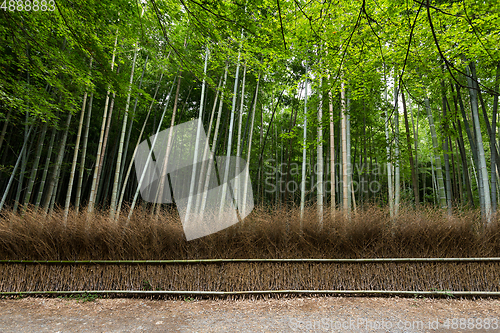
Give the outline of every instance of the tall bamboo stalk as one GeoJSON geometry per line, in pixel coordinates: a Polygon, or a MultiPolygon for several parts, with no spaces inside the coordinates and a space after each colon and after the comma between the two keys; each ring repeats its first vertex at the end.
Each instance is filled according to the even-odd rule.
{"type": "MultiPolygon", "coordinates": [[[[16,212],[19,204],[21,192],[23,187],[24,177],[25,170],[27,165],[28,156],[31,151],[31,149],[33,142],[33,138],[32,138],[29,146],[28,149],[24,150],[22,155],[21,166],[20,174],[18,182],[18,186],[15,197],[14,201],[13,212],[16,212]]],[[[29,112],[30,111],[26,110],[25,117],[25,128],[24,133],[25,137],[27,136],[28,128],[29,116],[29,112]]],[[[29,84],[29,74],[28,76],[28,86],[29,84]]]]}
{"type": "Polygon", "coordinates": [[[114,220],[114,216],[116,209],[116,205],[118,186],[120,175],[124,142],[125,138],[125,134],[127,126],[128,115],[129,109],[130,104],[131,92],[133,81],[138,50],[138,43],[136,43],[134,51],[134,56],[132,62],[132,66],[128,89],[126,104],[124,114],[121,134],[119,143],[118,148],[118,152],[116,160],[116,166],[111,199],[110,208],[110,218],[114,220]]]}
{"type": "MultiPolygon", "coordinates": [[[[233,93],[231,113],[229,123],[229,133],[227,146],[226,153],[226,157],[222,187],[221,202],[219,210],[219,216],[222,216],[225,204],[228,183],[229,171],[231,153],[233,130],[234,120],[234,116],[236,112],[236,102],[238,85],[239,77],[240,64],[241,50],[241,42],[238,54],[237,63],[233,93]]],[[[241,40],[243,37],[243,30],[241,34],[241,40]]]]}
{"type": "Polygon", "coordinates": [[[242,139],[241,134],[243,113],[244,103],[245,85],[247,68],[246,62],[244,66],[241,91],[241,101],[239,110],[238,125],[237,142],[237,146],[235,171],[235,175],[234,189],[233,191],[235,199],[237,205],[237,209],[241,210],[241,200],[245,200],[246,197],[240,198],[240,178],[239,173],[240,175],[240,167],[241,149],[242,139]]]}
{"type": "Polygon", "coordinates": [[[115,217],[116,220],[118,220],[127,185],[136,154],[139,146],[148,120],[153,106],[155,104],[156,100],[157,93],[160,86],[161,81],[163,77],[163,73],[162,73],[156,87],[155,92],[148,110],[148,112],[144,121],[133,153],[131,159],[127,172],[125,176],[123,186],[122,184],[121,192],[117,206],[115,217]]]}
{"type": "Polygon", "coordinates": [[[24,205],[23,212],[25,211],[31,199],[33,189],[40,160],[47,128],[49,123],[45,122],[42,129],[42,133],[40,134],[37,146],[37,150],[35,156],[35,160],[31,172],[29,179],[28,186],[25,196],[24,201],[24,205]]]}
{"type": "Polygon", "coordinates": [[[186,211],[185,220],[188,222],[192,208],[196,177],[197,173],[198,156],[199,146],[199,142],[201,134],[202,126],[203,110],[205,94],[206,84],[206,77],[208,62],[209,50],[207,45],[205,49],[204,70],[204,76],[202,82],[202,88],[200,102],[200,106],[198,115],[197,132],[196,136],[195,149],[193,159],[193,167],[191,177],[189,192],[188,201],[186,211]]]}
{"type": "Polygon", "coordinates": [[[452,188],[450,170],[450,166],[448,150],[448,136],[447,132],[448,130],[447,107],[446,91],[443,79],[441,82],[442,94],[442,102],[444,127],[443,143],[445,170],[446,191],[447,205],[448,215],[452,216],[452,188]]]}
{"type": "Polygon", "coordinates": [[[12,107],[10,107],[3,125],[2,130],[0,134],[0,149],[1,149],[4,139],[9,122],[12,111],[12,107]]]}
{"type": "MultiPolygon", "coordinates": [[[[82,106],[77,135],[74,151],[70,176],[68,187],[65,204],[64,215],[64,223],[66,223],[69,210],[70,202],[75,174],[78,156],[80,142],[81,138],[81,134],[84,120],[85,111],[87,99],[87,91],[85,91],[83,98],[82,106]]],[[[92,59],[91,61],[91,67],[92,65],[92,59]]]]}
{"type": "Polygon", "coordinates": [[[174,130],[173,130],[175,122],[176,117],[176,113],[178,106],[178,102],[180,89],[180,85],[182,76],[182,71],[179,71],[177,84],[172,115],[169,134],[167,141],[166,154],[163,162],[162,169],[159,186],[155,198],[155,204],[157,204],[156,215],[155,213],[156,219],[158,219],[161,207],[161,203],[159,203],[159,199],[162,195],[165,187],[165,183],[167,180],[167,169],[171,151],[173,134],[174,130]]]}
{"type": "Polygon", "coordinates": [[[318,118],[317,141],[317,205],[317,210],[319,221],[319,229],[322,230],[323,226],[323,197],[324,199],[323,179],[323,125],[322,127],[323,110],[322,111],[323,106],[322,77],[320,77],[319,92],[319,103],[317,116],[318,118]]]}
{"type": "Polygon", "coordinates": [[[469,90],[472,113],[478,153],[478,157],[479,167],[478,171],[481,175],[482,180],[482,186],[483,190],[480,194],[484,199],[484,207],[482,207],[481,211],[485,220],[486,227],[491,223],[491,198],[489,189],[488,176],[481,130],[480,126],[478,108],[477,89],[474,84],[469,74],[467,77],[467,82],[469,90]]]}
{"type": "MultiPolygon", "coordinates": [[[[495,82],[494,89],[495,93],[493,99],[493,108],[492,112],[495,118],[495,130],[496,128],[496,119],[498,108],[499,97],[500,75],[500,61],[498,61],[497,64],[495,82]]],[[[497,161],[496,165],[497,167],[497,176],[495,177],[497,180],[497,185],[500,185],[500,180],[498,176],[498,173],[500,169],[500,165],[497,161]]],[[[497,131],[493,130],[493,138],[497,137],[496,136],[496,132],[497,131]]],[[[497,198],[500,202],[500,195],[497,195],[497,198]]],[[[500,138],[499,141],[498,145],[500,148],[500,138]]],[[[499,157],[497,153],[497,158],[499,157]]],[[[492,167],[492,171],[493,173],[493,169],[492,167]]]]}
{"type": "Polygon", "coordinates": [[[405,126],[406,131],[407,147],[409,154],[410,167],[411,171],[412,181],[412,185],[414,194],[415,206],[418,207],[419,205],[419,194],[418,177],[413,156],[413,150],[411,145],[410,132],[408,117],[407,107],[404,93],[402,90],[401,94],[403,107],[405,126]]]}
{"type": "Polygon", "coordinates": [[[219,129],[221,116],[223,108],[224,98],[224,93],[227,79],[228,67],[228,63],[227,61],[224,73],[224,78],[222,87],[221,92],[218,113],[216,123],[214,131],[214,135],[212,143],[212,149],[210,153],[204,186],[203,193],[203,197],[201,203],[200,212],[200,216],[203,216],[206,206],[208,191],[211,175],[211,170],[213,166],[214,156],[217,148],[216,145],[219,133],[219,129]]]}
{"type": "MultiPolygon", "coordinates": [[[[100,198],[103,199],[102,191],[106,186],[104,185],[109,181],[109,177],[105,177],[105,183],[101,183],[101,175],[103,171],[103,168],[106,169],[106,165],[112,164],[114,157],[109,161],[109,157],[106,153],[108,152],[107,147],[109,136],[110,129],[113,118],[113,113],[115,102],[116,93],[117,92],[113,91],[111,100],[108,111],[106,127],[103,140],[103,143],[99,160],[99,163],[97,167],[97,173],[96,184],[97,184],[95,197],[94,202],[98,202],[100,198]]],[[[120,67],[119,65],[117,69],[117,74],[119,73],[120,67]]],[[[118,118],[119,120],[121,117],[121,113],[120,111],[118,118]]],[[[117,146],[113,145],[111,146],[114,148],[117,146]]],[[[113,149],[113,154],[115,153],[115,149],[113,149]]]]}
{"type": "MultiPolygon", "coordinates": [[[[99,165],[101,165],[101,153],[103,146],[105,127],[106,129],[108,107],[109,99],[110,88],[109,86],[106,94],[105,105],[103,114],[101,130],[99,140],[98,149],[96,155],[96,160],[93,178],[89,200],[88,207],[88,212],[92,213],[94,209],[96,195],[97,193],[99,169],[99,165]]],[[[115,39],[112,57],[111,64],[111,70],[113,72],[116,53],[118,33],[118,27],[115,34],[115,39]]]]}
{"type": "Polygon", "coordinates": [[[334,128],[333,107],[332,92],[331,89],[328,93],[329,103],[330,127],[330,179],[331,213],[333,217],[336,207],[336,197],[335,167],[335,145],[334,128]]]}
{"type": "MultiPolygon", "coordinates": [[[[394,206],[393,191],[392,172],[393,166],[392,168],[391,143],[389,132],[389,125],[390,119],[389,114],[389,110],[385,110],[385,115],[384,123],[385,127],[386,151],[387,165],[387,172],[388,192],[388,196],[389,208],[391,220],[394,216],[394,206]]],[[[387,81],[386,83],[386,87],[384,91],[384,100],[387,101],[387,81]]]]}
{"type": "Polygon", "coordinates": [[[395,139],[395,173],[394,186],[395,190],[394,197],[394,213],[397,217],[399,211],[400,201],[400,189],[401,191],[400,182],[400,158],[399,135],[399,105],[398,100],[399,92],[399,88],[397,84],[397,79],[395,76],[394,84],[395,82],[394,91],[394,123],[395,131],[394,129],[395,139]]]}
{"type": "MultiPolygon", "coordinates": [[[[248,143],[247,156],[247,161],[251,161],[251,154],[252,140],[254,124],[255,115],[259,88],[261,73],[259,72],[256,85],[255,96],[253,103],[252,112],[252,118],[250,126],[250,130],[248,143]]],[[[249,175],[249,166],[247,165],[244,185],[243,198],[243,204],[242,213],[246,215],[246,204],[247,200],[246,200],[248,192],[248,188],[249,182],[248,183],[249,175]]]]}
{"type": "Polygon", "coordinates": [[[50,163],[53,147],[54,142],[56,134],[56,126],[54,126],[49,144],[48,150],[46,158],[44,170],[42,176],[41,182],[39,187],[37,197],[35,203],[35,211],[40,206],[43,193],[49,168],[50,167],[50,163]]]}
{"type": "Polygon", "coordinates": [[[27,145],[29,137],[33,128],[33,125],[30,125],[30,128],[27,134],[26,134],[22,148],[12,172],[8,183],[6,188],[4,191],[2,198],[0,202],[0,211],[1,211],[3,207],[7,197],[9,191],[14,179],[16,173],[27,145]]]}
{"type": "Polygon", "coordinates": [[[82,152],[81,161],[78,179],[76,195],[75,204],[75,209],[78,214],[79,211],[81,194],[82,192],[82,186],[85,167],[85,164],[87,148],[89,130],[92,111],[93,101],[94,92],[92,90],[90,97],[87,118],[85,127],[85,131],[83,137],[82,152]]]}
{"type": "MultiPolygon", "coordinates": [[[[165,106],[157,128],[156,134],[151,145],[151,147],[145,164],[144,169],[138,182],[137,188],[134,194],[133,200],[130,208],[127,220],[127,224],[128,224],[132,216],[138,197],[140,190],[146,174],[147,169],[149,164],[152,159],[152,155],[163,121],[164,117],[166,113],[167,109],[173,89],[174,88],[176,79],[174,79],[169,93],[167,96],[167,101],[165,102],[165,106]]],[[[178,75],[180,76],[180,72],[178,75]]],[[[150,108],[151,110],[151,105],[150,108]]],[[[143,129],[144,131],[144,126],[143,129]]],[[[137,151],[137,146],[136,149],[137,151]]]]}
{"type": "Polygon", "coordinates": [[[303,140],[302,153],[303,151],[302,162],[302,169],[301,190],[300,213],[300,230],[304,229],[303,228],[303,221],[305,205],[306,185],[306,168],[307,146],[306,147],[307,139],[307,106],[308,90],[307,92],[308,84],[308,68],[306,64],[306,69],[305,76],[306,74],[305,84],[304,91],[305,89],[304,108],[304,121],[303,140]]]}
{"type": "Polygon", "coordinates": [[[56,186],[56,182],[58,182],[63,160],[66,147],[66,143],[72,117],[72,112],[67,117],[66,123],[59,150],[56,160],[56,164],[49,180],[47,193],[44,204],[44,211],[46,215],[51,205],[51,200],[56,186]]]}
{"type": "Polygon", "coordinates": [[[351,129],[350,122],[350,100],[351,102],[349,91],[347,88],[345,92],[346,96],[346,110],[345,114],[346,130],[346,158],[347,156],[346,165],[347,180],[348,182],[347,186],[348,198],[349,198],[348,203],[348,209],[347,211],[350,218],[351,204],[352,199],[352,208],[356,211],[356,204],[355,193],[353,185],[353,173],[351,153],[351,134],[350,127],[351,129]]]}
{"type": "MultiPolygon", "coordinates": [[[[210,152],[210,148],[209,141],[211,137],[211,133],[215,112],[217,105],[219,97],[222,80],[223,75],[219,78],[219,82],[216,90],[216,94],[213,105],[208,127],[207,140],[205,143],[204,148],[200,175],[196,193],[202,193],[204,186],[204,181],[206,177],[207,169],[207,159],[210,152]]],[[[196,215],[201,213],[201,204],[203,196],[204,195],[200,196],[196,196],[195,211],[196,215]]]]}
{"type": "Polygon", "coordinates": [[[346,103],[345,88],[344,83],[342,78],[341,85],[341,119],[342,153],[342,173],[343,179],[342,183],[343,193],[342,191],[343,199],[343,203],[342,207],[345,214],[348,215],[350,212],[350,201],[349,178],[348,155],[348,150],[347,139],[348,141],[347,132],[347,126],[346,103]]]}
{"type": "MultiPolygon", "coordinates": [[[[137,106],[140,95],[139,93],[136,97],[131,117],[130,126],[128,127],[128,131],[127,136],[125,142],[123,157],[122,158],[122,162],[120,170],[120,175],[118,185],[118,193],[121,193],[122,179],[123,173],[126,162],[128,149],[132,130],[134,126],[134,120],[136,113],[137,106]]],[[[144,75],[145,73],[149,57],[147,54],[138,87],[138,89],[141,89],[144,75]]],[[[118,201],[118,204],[121,205],[121,201],[118,201]]],[[[155,96],[153,99],[157,97],[155,92],[155,96]]],[[[125,186],[127,185],[122,185],[125,186]]]]}
{"type": "Polygon", "coordinates": [[[424,98],[425,102],[425,106],[427,113],[432,140],[433,148],[433,153],[435,160],[435,169],[436,175],[437,191],[439,204],[441,208],[447,208],[445,189],[443,177],[442,170],[441,158],[439,152],[439,148],[435,126],[434,119],[427,94],[426,92],[424,98]]]}

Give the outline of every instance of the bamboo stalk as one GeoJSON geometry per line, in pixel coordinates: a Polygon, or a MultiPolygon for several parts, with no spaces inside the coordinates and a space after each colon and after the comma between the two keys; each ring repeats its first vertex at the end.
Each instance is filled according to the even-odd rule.
{"type": "Polygon", "coordinates": [[[138,46],[138,42],[136,42],[135,46],[129,83],[126,104],[124,114],[122,128],[118,148],[118,155],[116,159],[116,165],[114,178],[112,192],[110,207],[110,219],[114,220],[115,217],[116,207],[118,196],[118,186],[122,169],[121,162],[122,164],[122,155],[125,154],[125,156],[127,151],[123,152],[123,148],[125,140],[129,110],[133,81],[135,70],[136,61],[139,48],[138,46]]]}
{"type": "Polygon", "coordinates": [[[1,211],[3,207],[12,184],[18,167],[21,160],[21,158],[26,147],[27,142],[33,128],[33,125],[31,125],[29,130],[26,136],[20,153],[17,159],[16,163],[9,179],[9,181],[5,190],[4,191],[2,198],[0,202],[0,211],[1,211]]]}
{"type": "Polygon", "coordinates": [[[458,296],[500,297],[500,292],[490,291],[456,291],[446,290],[424,291],[385,290],[256,290],[234,291],[214,291],[180,290],[161,290],[157,291],[145,290],[95,290],[73,291],[64,291],[59,290],[55,291],[36,291],[14,292],[0,292],[0,296],[18,296],[41,295],[86,295],[90,294],[139,295],[168,295],[215,296],[238,295],[261,295],[265,294],[272,295],[280,294],[317,295],[375,295],[398,296],[447,296],[451,297],[458,296]]]}
{"type": "MultiPolygon", "coordinates": [[[[106,127],[106,122],[111,121],[111,117],[108,118],[108,111],[109,95],[111,86],[109,84],[106,96],[104,110],[103,114],[100,134],[98,147],[96,155],[96,159],[92,182],[87,209],[88,213],[93,213],[96,197],[97,196],[99,172],[101,156],[101,152],[103,149],[104,135],[106,127]]],[[[118,27],[115,34],[115,39],[114,46],[111,63],[111,70],[113,73],[116,54],[117,41],[118,35],[118,27]]],[[[114,101],[114,95],[113,98],[114,101]]]]}
{"type": "Polygon", "coordinates": [[[307,75],[308,73],[308,68],[306,64],[305,75],[305,82],[304,89],[305,93],[304,104],[304,124],[303,139],[302,154],[303,152],[302,161],[302,166],[301,189],[300,212],[300,231],[304,230],[303,229],[303,224],[305,204],[305,198],[306,192],[305,188],[306,184],[306,163],[307,145],[306,147],[307,139],[307,103],[308,91],[307,93],[308,79],[307,75]]]}

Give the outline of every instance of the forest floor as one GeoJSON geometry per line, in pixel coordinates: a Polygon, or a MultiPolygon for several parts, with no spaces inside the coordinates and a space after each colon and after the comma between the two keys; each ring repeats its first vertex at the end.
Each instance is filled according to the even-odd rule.
{"type": "Polygon", "coordinates": [[[399,298],[343,297],[298,297],[285,299],[233,300],[220,299],[216,300],[162,300],[119,298],[88,301],[64,298],[42,298],[0,299],[0,331],[21,333],[32,332],[232,332],[424,332],[500,332],[500,299],[490,299],[399,298]]]}

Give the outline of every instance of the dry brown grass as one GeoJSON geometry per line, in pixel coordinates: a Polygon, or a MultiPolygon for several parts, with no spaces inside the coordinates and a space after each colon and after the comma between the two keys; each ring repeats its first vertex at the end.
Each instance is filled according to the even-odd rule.
{"type": "MultiPolygon", "coordinates": [[[[127,227],[125,211],[118,222],[109,221],[107,212],[96,212],[91,218],[84,213],[71,212],[67,224],[63,224],[63,211],[56,211],[50,217],[30,210],[25,215],[6,213],[0,220],[0,259],[74,260],[95,259],[184,259],[207,258],[343,258],[396,257],[465,257],[498,256],[500,247],[499,224],[497,218],[487,231],[476,228],[480,223],[477,211],[468,211],[448,218],[443,211],[430,209],[403,210],[396,220],[390,221],[386,210],[375,207],[353,213],[350,219],[338,212],[333,216],[325,216],[323,228],[319,229],[318,220],[314,207],[309,207],[305,213],[302,232],[300,226],[299,210],[295,208],[258,207],[244,222],[210,236],[187,242],[176,210],[163,212],[158,221],[145,210],[137,210],[127,227]]],[[[189,264],[107,265],[92,264],[76,265],[54,264],[50,265],[0,264],[0,291],[71,290],[197,290],[220,291],[245,290],[434,290],[500,291],[500,263],[392,263],[299,263],[242,262],[236,263],[189,264]]]]}
{"type": "Polygon", "coordinates": [[[178,214],[175,210],[164,211],[157,222],[147,209],[135,211],[129,225],[126,225],[127,212],[123,211],[118,222],[109,220],[107,211],[97,211],[90,218],[85,211],[78,214],[71,211],[66,226],[63,221],[63,212],[57,209],[50,217],[29,209],[24,215],[4,211],[0,221],[0,259],[74,260],[97,259],[180,259],[213,258],[359,258],[382,257],[469,257],[498,256],[500,252],[500,225],[498,217],[494,219],[490,228],[482,229],[478,227],[481,223],[478,211],[457,212],[453,217],[449,217],[441,210],[423,208],[419,210],[402,209],[397,219],[390,221],[386,208],[372,207],[352,213],[350,218],[345,218],[340,211],[332,216],[325,214],[323,228],[319,229],[317,214],[314,207],[307,208],[304,216],[302,232],[300,226],[299,210],[295,207],[257,207],[243,222],[213,235],[187,242],[184,235],[178,214]]]}

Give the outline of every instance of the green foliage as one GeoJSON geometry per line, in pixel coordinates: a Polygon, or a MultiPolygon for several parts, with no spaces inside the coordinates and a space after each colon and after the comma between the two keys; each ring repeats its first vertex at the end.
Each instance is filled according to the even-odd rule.
{"type": "MultiPolygon", "coordinates": [[[[225,115],[229,108],[233,90],[234,75],[238,54],[248,67],[246,94],[238,97],[244,100],[244,122],[249,118],[257,76],[262,73],[256,112],[252,150],[246,159],[259,160],[262,151],[264,159],[276,156],[276,149],[284,147],[291,161],[301,159],[304,106],[303,85],[307,71],[309,80],[307,149],[315,149],[317,129],[321,122],[324,131],[322,143],[329,145],[329,94],[331,92],[336,145],[339,141],[340,83],[344,83],[349,96],[352,144],[357,153],[368,146],[368,159],[382,163],[394,159],[394,154],[388,157],[385,151],[384,114],[393,110],[393,96],[384,97],[384,89],[392,90],[395,84],[401,86],[419,122],[418,157],[426,164],[433,152],[424,111],[417,114],[417,105],[423,106],[424,95],[429,97],[440,142],[448,135],[454,140],[459,134],[453,124],[460,112],[451,108],[446,118],[442,116],[442,81],[451,106],[454,100],[449,84],[465,84],[465,67],[471,60],[477,64],[478,77],[488,112],[492,109],[496,67],[500,59],[500,1],[433,1],[428,9],[424,3],[399,0],[334,2],[324,1],[232,1],[226,0],[174,1],[170,0],[140,1],[119,0],[111,2],[78,0],[57,2],[56,11],[0,11],[0,121],[12,110],[10,122],[15,130],[9,143],[13,151],[19,151],[19,142],[23,143],[24,125],[48,123],[54,127],[70,113],[80,113],[83,92],[94,93],[94,109],[91,121],[87,169],[94,162],[107,89],[115,94],[115,107],[110,126],[110,142],[116,142],[125,104],[134,46],[138,42],[140,48],[136,68],[142,68],[148,58],[142,88],[138,88],[138,74],[132,84],[132,100],[137,99],[137,108],[132,121],[131,144],[137,140],[139,129],[145,120],[160,74],[164,75],[146,127],[146,136],[156,131],[168,92],[178,72],[182,74],[178,123],[195,118],[200,105],[202,78],[208,83],[204,121],[207,126],[218,80],[228,63],[229,75],[225,93],[225,115]],[[210,52],[207,76],[203,75],[203,57],[207,44],[210,52]],[[269,127],[271,136],[265,147],[260,146],[260,129],[265,134],[269,127]],[[113,71],[111,64],[115,38],[119,41],[113,71]],[[318,123],[317,114],[321,99],[323,103],[323,118],[318,123]],[[271,123],[271,116],[276,107],[276,113],[271,123]]],[[[410,178],[404,125],[401,120],[399,137],[404,179],[410,178]]],[[[169,126],[173,103],[171,96],[163,126],[169,126]]],[[[256,179],[260,164],[250,166],[252,179],[256,179]]],[[[2,170],[11,170],[12,157],[2,164],[2,170]]],[[[466,93],[461,91],[468,113],[470,101],[466,93]]],[[[70,133],[74,136],[78,117],[74,117],[70,133]]],[[[390,137],[392,143],[395,130],[391,122],[390,137]]],[[[483,140],[488,139],[485,129],[483,140]]]]}

